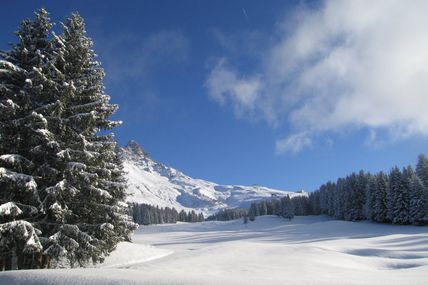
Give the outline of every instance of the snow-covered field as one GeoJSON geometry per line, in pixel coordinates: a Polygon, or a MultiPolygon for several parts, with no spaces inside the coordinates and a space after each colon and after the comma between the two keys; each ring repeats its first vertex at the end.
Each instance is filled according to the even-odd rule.
{"type": "Polygon", "coordinates": [[[98,268],[65,270],[38,270],[0,273],[0,284],[155,284],[343,284],[428,284],[428,227],[382,225],[365,222],[348,222],[332,220],[326,217],[296,217],[292,222],[277,217],[265,216],[245,225],[239,220],[227,222],[208,222],[193,224],[161,225],[141,227],[134,236],[134,244],[122,243],[106,262],[98,268]]]}

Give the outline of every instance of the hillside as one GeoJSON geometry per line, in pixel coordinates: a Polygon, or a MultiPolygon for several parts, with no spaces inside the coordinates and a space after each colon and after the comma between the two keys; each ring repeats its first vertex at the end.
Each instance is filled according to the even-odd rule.
{"type": "Polygon", "coordinates": [[[122,149],[124,161],[124,168],[127,173],[129,197],[130,202],[144,203],[166,207],[166,206],[186,210],[193,209],[204,212],[206,214],[212,213],[222,208],[231,207],[248,207],[252,201],[271,198],[273,196],[281,197],[287,194],[291,196],[298,195],[306,195],[302,193],[289,192],[260,186],[222,185],[200,179],[193,178],[173,168],[152,160],[138,143],[134,141],[130,141],[127,146],[122,149]]]}

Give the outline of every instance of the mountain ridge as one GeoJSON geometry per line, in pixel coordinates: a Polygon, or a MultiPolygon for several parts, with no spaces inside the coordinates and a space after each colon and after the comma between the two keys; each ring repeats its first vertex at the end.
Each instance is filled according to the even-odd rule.
{"type": "Polygon", "coordinates": [[[136,141],[131,140],[125,147],[121,148],[124,168],[128,182],[128,202],[144,203],[162,207],[173,207],[179,210],[194,210],[202,212],[206,215],[214,213],[223,208],[247,207],[254,201],[255,201],[288,195],[292,196],[305,195],[305,193],[299,193],[274,189],[257,185],[248,186],[240,185],[223,185],[201,179],[193,178],[176,169],[153,160],[136,141]]]}

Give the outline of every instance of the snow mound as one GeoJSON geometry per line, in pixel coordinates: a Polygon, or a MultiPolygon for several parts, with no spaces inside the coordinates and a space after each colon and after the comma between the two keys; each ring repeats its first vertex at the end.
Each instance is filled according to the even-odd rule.
{"type": "Polygon", "coordinates": [[[164,257],[173,253],[171,252],[173,251],[154,247],[149,245],[141,244],[126,242],[122,242],[117,245],[116,250],[111,253],[102,264],[101,264],[96,267],[103,268],[125,268],[129,266],[153,260],[164,257]]]}

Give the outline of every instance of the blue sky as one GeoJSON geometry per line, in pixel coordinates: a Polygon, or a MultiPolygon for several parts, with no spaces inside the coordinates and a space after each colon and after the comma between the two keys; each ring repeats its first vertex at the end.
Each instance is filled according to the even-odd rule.
{"type": "Polygon", "coordinates": [[[85,1],[8,1],[2,4],[3,13],[0,22],[0,48],[7,49],[7,42],[17,42],[13,34],[24,17],[32,17],[35,9],[45,6],[54,22],[58,22],[73,11],[77,11],[85,18],[88,35],[94,40],[96,52],[106,71],[106,91],[121,108],[115,117],[125,123],[114,132],[122,145],[132,139],[138,141],[154,159],[172,166],[192,176],[226,184],[259,184],[281,189],[312,191],[323,183],[362,169],[370,171],[388,170],[393,166],[414,165],[418,153],[428,153],[428,94],[428,53],[427,19],[424,15],[427,3],[416,1],[325,1],[85,1]]]}

